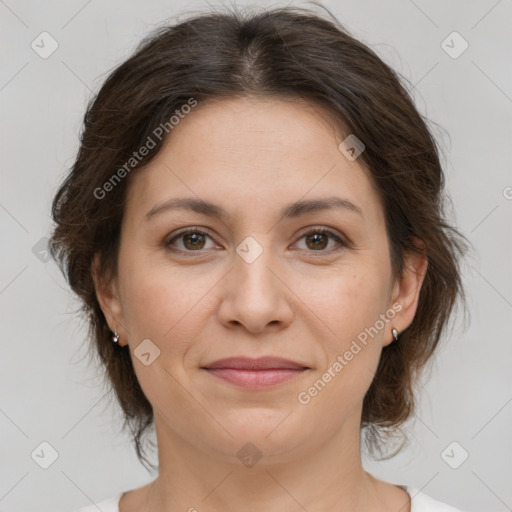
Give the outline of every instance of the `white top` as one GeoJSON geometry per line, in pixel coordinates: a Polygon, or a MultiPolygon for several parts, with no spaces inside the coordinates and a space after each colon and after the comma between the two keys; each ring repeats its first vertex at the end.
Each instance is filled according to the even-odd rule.
{"type": "MultiPolygon", "coordinates": [[[[402,488],[411,496],[411,512],[463,512],[463,511],[436,500],[432,498],[411,486],[399,485],[402,488]]],[[[105,500],[94,505],[83,507],[72,512],[98,512],[98,508],[102,512],[119,512],[119,502],[124,492],[120,492],[111,498],[105,500]]]]}

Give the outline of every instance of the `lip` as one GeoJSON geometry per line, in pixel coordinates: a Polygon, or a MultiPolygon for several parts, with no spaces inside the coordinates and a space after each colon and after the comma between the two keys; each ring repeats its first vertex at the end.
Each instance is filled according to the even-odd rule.
{"type": "Polygon", "coordinates": [[[206,370],[213,376],[245,389],[262,389],[272,387],[291,380],[301,375],[310,368],[302,364],[290,360],[273,357],[264,357],[255,359],[244,357],[234,357],[218,360],[203,367],[206,370]]]}
{"type": "Polygon", "coordinates": [[[208,369],[225,369],[248,370],[281,370],[285,369],[292,370],[300,370],[309,368],[305,365],[294,361],[281,358],[268,356],[257,358],[250,358],[241,356],[243,357],[233,357],[221,359],[208,364],[202,367],[208,369]]]}

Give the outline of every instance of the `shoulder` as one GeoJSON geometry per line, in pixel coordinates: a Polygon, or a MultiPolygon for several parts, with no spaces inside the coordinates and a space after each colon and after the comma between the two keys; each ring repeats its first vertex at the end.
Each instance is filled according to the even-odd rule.
{"type": "MultiPolygon", "coordinates": [[[[411,512],[465,512],[460,509],[456,508],[433,498],[413,487],[403,485],[405,486],[399,486],[407,491],[411,498],[411,512]]],[[[73,512],[98,512],[98,510],[102,512],[119,512],[119,502],[123,493],[119,492],[114,496],[97,503],[74,510],[73,512]]]]}
{"type": "Polygon", "coordinates": [[[460,509],[456,508],[433,498],[411,486],[401,486],[406,489],[411,498],[411,512],[465,512],[460,509]]]}
{"type": "Polygon", "coordinates": [[[119,502],[123,492],[119,492],[114,496],[97,503],[82,507],[71,512],[119,512],[119,502]]]}

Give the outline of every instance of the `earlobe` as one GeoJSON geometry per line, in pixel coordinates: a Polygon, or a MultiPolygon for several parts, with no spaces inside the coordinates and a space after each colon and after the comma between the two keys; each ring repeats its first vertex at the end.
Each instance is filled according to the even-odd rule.
{"type": "MultiPolygon", "coordinates": [[[[112,332],[117,332],[120,338],[125,338],[125,333],[122,332],[122,310],[118,290],[116,278],[105,279],[105,276],[100,275],[99,270],[99,254],[96,254],[91,265],[91,274],[94,282],[96,295],[98,301],[109,327],[112,332]]],[[[124,344],[118,343],[122,346],[124,344]]]]}
{"type": "MultiPolygon", "coordinates": [[[[416,243],[421,252],[410,252],[405,255],[404,262],[403,276],[401,280],[396,282],[393,291],[393,295],[392,304],[400,304],[401,308],[393,320],[394,327],[400,332],[406,329],[412,323],[418,306],[420,293],[428,267],[428,259],[424,243],[418,240],[416,243]]],[[[393,336],[389,335],[390,341],[393,336]]]]}

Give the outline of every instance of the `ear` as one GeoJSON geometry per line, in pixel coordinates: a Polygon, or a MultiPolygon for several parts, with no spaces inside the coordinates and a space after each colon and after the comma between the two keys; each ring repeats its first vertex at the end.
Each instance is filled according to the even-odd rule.
{"type": "Polygon", "coordinates": [[[411,252],[407,253],[404,258],[404,266],[402,279],[397,278],[393,286],[392,297],[390,307],[395,303],[395,311],[397,311],[396,304],[400,305],[401,309],[397,313],[393,319],[388,324],[389,333],[386,334],[383,346],[390,344],[393,341],[392,328],[396,328],[399,333],[407,328],[413,321],[417,308],[421,289],[428,266],[428,261],[426,253],[425,244],[417,238],[415,238],[415,244],[422,253],[411,252]]]}
{"type": "Polygon", "coordinates": [[[107,279],[103,276],[99,274],[99,254],[95,254],[91,267],[91,272],[95,287],[96,295],[100,306],[106,319],[108,326],[112,332],[117,331],[119,335],[119,346],[126,346],[127,334],[122,322],[122,309],[117,283],[117,279],[113,277],[107,279]]]}

